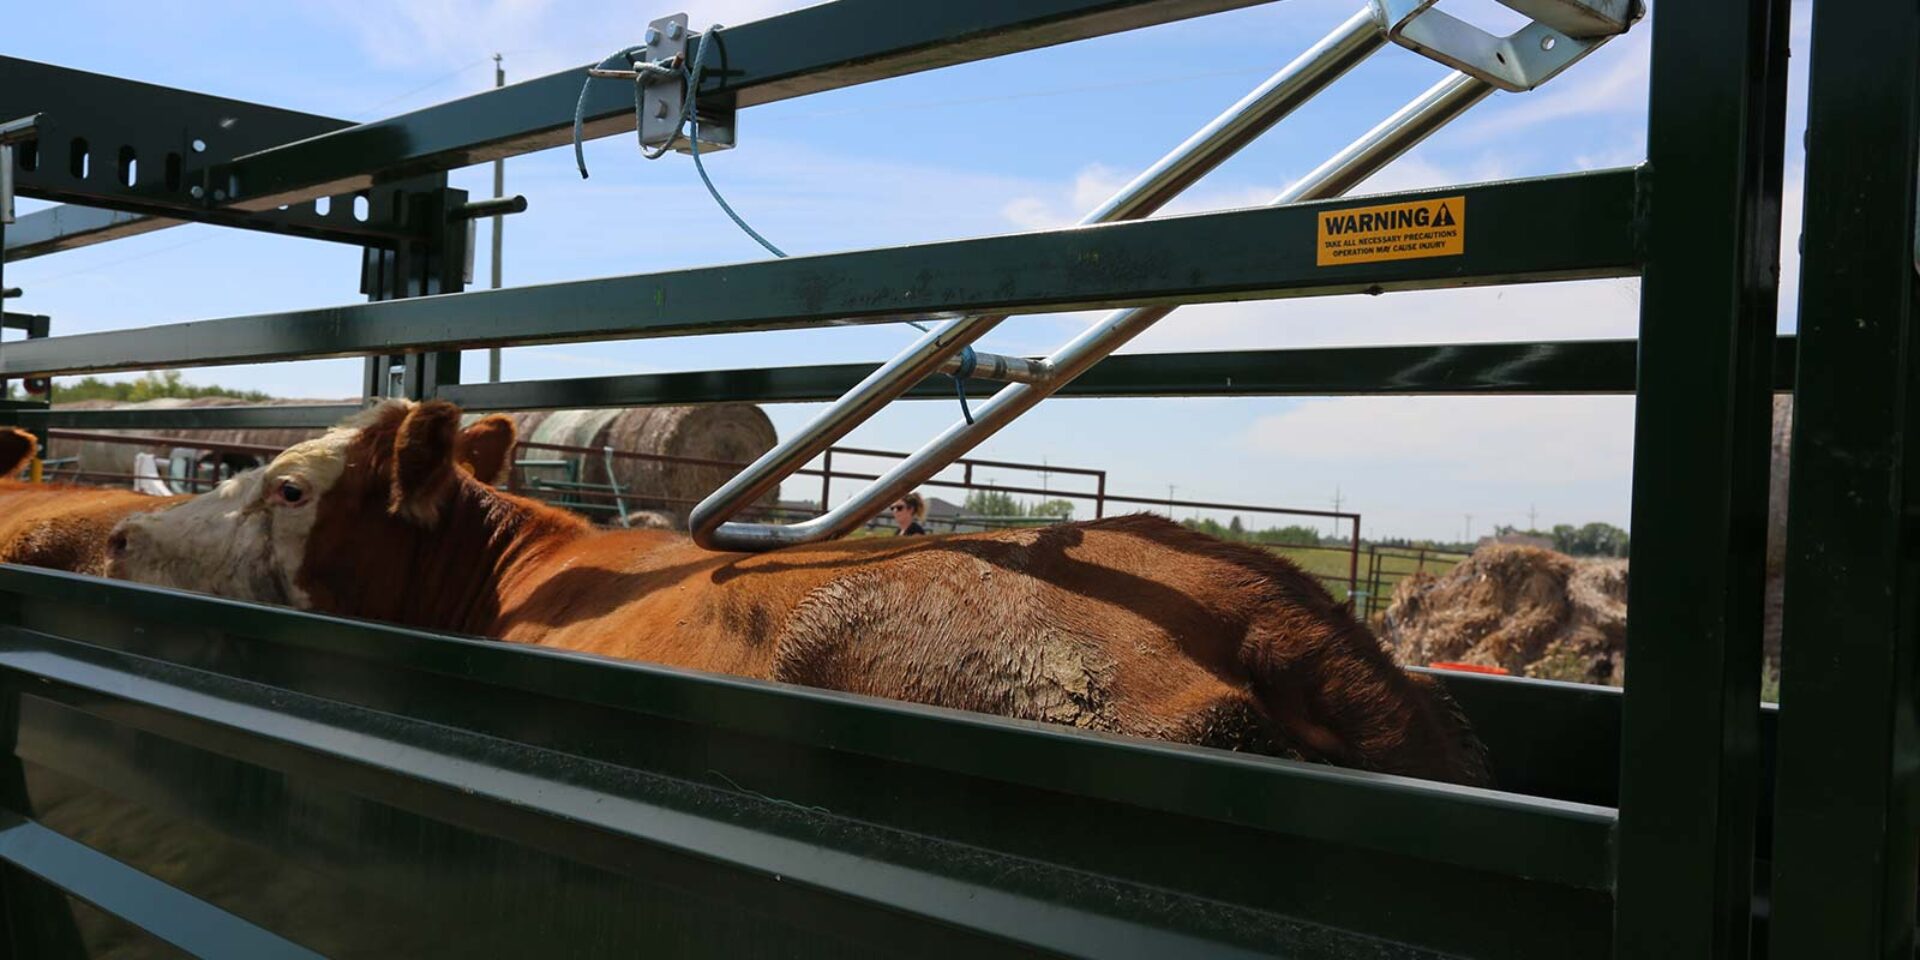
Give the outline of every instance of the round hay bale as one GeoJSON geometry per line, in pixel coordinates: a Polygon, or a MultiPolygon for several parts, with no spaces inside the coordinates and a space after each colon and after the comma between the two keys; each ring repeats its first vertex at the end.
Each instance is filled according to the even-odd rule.
{"type": "MultiPolygon", "coordinates": [[[[579,464],[579,482],[600,485],[610,483],[604,456],[596,453],[610,446],[616,451],[612,480],[620,485],[629,511],[653,514],[645,522],[656,525],[662,516],[683,530],[692,507],[747,464],[772,448],[778,438],[769,419],[757,406],[742,404],[719,404],[698,406],[562,410],[512,414],[523,442],[591,449],[596,454],[562,453],[535,447],[521,450],[520,459],[571,459],[579,464]],[[675,462],[623,456],[619,453],[719,461],[728,465],[675,462]]],[[[611,503],[606,498],[592,497],[594,503],[611,503]]],[[[761,501],[770,505],[774,495],[770,494],[761,501]]]]}
{"type": "MultiPolygon", "coordinates": [[[[623,486],[643,493],[642,508],[660,510],[675,518],[676,525],[684,526],[692,507],[776,444],[778,438],[768,417],[756,406],[736,404],[683,407],[658,407],[628,411],[609,425],[606,442],[617,450],[718,462],[714,464],[678,463],[641,459],[617,460],[623,486]]],[[[759,500],[760,505],[772,505],[772,493],[759,500]]]]}

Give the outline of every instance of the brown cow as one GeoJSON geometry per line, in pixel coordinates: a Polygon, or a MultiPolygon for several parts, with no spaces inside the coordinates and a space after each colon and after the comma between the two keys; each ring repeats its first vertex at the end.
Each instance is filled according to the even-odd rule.
{"type": "Polygon", "coordinates": [[[0,427],[0,563],[20,564],[104,576],[108,565],[107,540],[115,525],[131,514],[165,508],[190,498],[184,497],[159,498],[127,490],[60,484],[23,483],[13,479],[37,451],[33,435],[11,427],[0,427]]]}
{"type": "Polygon", "coordinates": [[[180,508],[127,520],[116,534],[115,576],[416,626],[1141,736],[1331,762],[1359,768],[1474,784],[1487,782],[1482,747],[1437,683],[1398,670],[1367,630],[1300,569],[1266,551],[1223,542],[1147,515],[973,535],[851,540],[753,555],[705,552],[681,536],[658,531],[598,532],[576,516],[474,482],[453,467],[459,411],[448,404],[391,401],[180,508]]]}
{"type": "MultiPolygon", "coordinates": [[[[0,427],[0,563],[22,564],[100,576],[107,576],[109,536],[119,522],[131,514],[167,509],[192,498],[187,496],[157,497],[126,490],[79,485],[23,483],[13,479],[34,455],[38,444],[32,434],[10,427],[0,427]]],[[[491,480],[499,476],[514,442],[510,423],[505,430],[490,418],[461,433],[456,454],[462,468],[491,480]]]]}

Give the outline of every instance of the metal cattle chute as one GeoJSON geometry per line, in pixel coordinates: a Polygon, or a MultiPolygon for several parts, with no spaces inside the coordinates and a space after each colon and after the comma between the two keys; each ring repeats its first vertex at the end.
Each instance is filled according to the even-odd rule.
{"type": "Polygon", "coordinates": [[[1603,0],[1501,0],[1527,24],[1504,37],[1473,27],[1450,0],[1375,0],[1083,220],[1063,229],[467,292],[469,224],[525,206],[448,188],[447,172],[572,142],[640,132],[654,151],[754,148],[754,107],[1138,28],[1160,27],[1180,50],[1186,20],[1260,6],[1260,0],[834,0],[716,31],[670,17],[622,63],[583,66],[365,124],[0,56],[0,241],[11,264],[192,222],[341,244],[362,250],[357,302],[76,335],[9,269],[0,378],[32,390],[0,401],[0,422],[36,431],[327,427],[359,404],[59,411],[41,391],[46,377],[341,357],[363,360],[362,396],[450,400],[471,411],[819,401],[832,407],[701,505],[693,524],[706,544],[750,551],[830,536],[1049,397],[1632,394],[1636,399],[1628,635],[1624,689],[1434,671],[1488,744],[1497,790],[1470,789],[496,643],[26,568],[0,567],[0,942],[16,956],[716,956],[1868,957],[1913,953],[1920,828],[1915,609],[1920,358],[1914,209],[1920,196],[1920,7],[1852,0],[1811,3],[1803,235],[1781,237],[1788,120],[1789,0],[1603,0]],[[1178,305],[1622,276],[1640,281],[1636,338],[1107,356],[1178,305]],[[1346,191],[1491,91],[1584,84],[1579,57],[1629,30],[1652,41],[1645,161],[1626,167],[1340,200],[1346,191]],[[1154,218],[1147,215],[1367,56],[1392,44],[1457,70],[1264,207],[1154,218]],[[461,350],[907,321],[934,325],[892,361],[463,384],[461,350]],[[977,401],[959,421],[832,514],[783,528],[731,518],[887,402],[954,396],[954,375],[977,401]],[[1781,707],[1759,704],[1771,399],[1792,392],[1781,707]],[[1117,309],[1047,358],[974,352],[1006,316],[1117,309]],[[1795,333],[1776,329],[1782,243],[1802,249],[1795,333]],[[1375,242],[1430,256],[1353,256],[1375,242]],[[15,212],[15,195],[59,205],[15,212]]]}

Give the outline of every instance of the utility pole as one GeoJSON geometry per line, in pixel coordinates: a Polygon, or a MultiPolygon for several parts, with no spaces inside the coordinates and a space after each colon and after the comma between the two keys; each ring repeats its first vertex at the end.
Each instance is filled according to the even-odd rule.
{"type": "Polygon", "coordinates": [[[1168,516],[1170,520],[1175,519],[1174,508],[1174,493],[1176,489],[1176,485],[1168,484],[1168,505],[1169,511],[1168,516]]]}
{"type": "Polygon", "coordinates": [[[1528,512],[1529,520],[1529,532],[1533,531],[1538,529],[1537,524],[1537,510],[1536,506],[1531,504],[1528,512]]]}
{"type": "MultiPolygon", "coordinates": [[[[1336,514],[1340,512],[1343,501],[1340,488],[1336,484],[1336,490],[1332,500],[1333,510],[1336,514]]],[[[1330,518],[1330,536],[1338,536],[1338,526],[1340,521],[1338,517],[1330,518]]]]}
{"type": "Polygon", "coordinates": [[[1471,523],[1473,515],[1470,513],[1464,514],[1465,520],[1465,533],[1463,537],[1463,543],[1471,546],[1472,542],[1471,535],[1471,523]]]}
{"type": "MultiPolygon", "coordinates": [[[[491,289],[498,289],[502,286],[503,216],[498,214],[492,217],[491,250],[491,289]]],[[[496,200],[504,197],[504,157],[493,162],[493,195],[496,200]]],[[[498,383],[501,379],[501,347],[489,348],[489,383],[498,383]]],[[[503,87],[505,79],[502,54],[497,53],[492,56],[496,65],[495,88],[503,87]]]]}

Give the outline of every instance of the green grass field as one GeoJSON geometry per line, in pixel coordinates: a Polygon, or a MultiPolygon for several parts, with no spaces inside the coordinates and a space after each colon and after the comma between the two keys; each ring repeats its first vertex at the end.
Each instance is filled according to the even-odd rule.
{"type": "MultiPolygon", "coordinates": [[[[1344,550],[1301,546],[1273,545],[1267,548],[1291,560],[1306,572],[1320,578],[1337,600],[1348,600],[1347,580],[1351,555],[1344,550]]],[[[1423,565],[1416,553],[1395,550],[1379,552],[1380,582],[1380,596],[1370,604],[1373,610],[1384,610],[1397,583],[1419,569],[1434,575],[1444,575],[1464,558],[1454,554],[1428,555],[1423,565]]],[[[1359,560],[1360,591],[1366,591],[1373,559],[1363,547],[1359,560]]]]}

